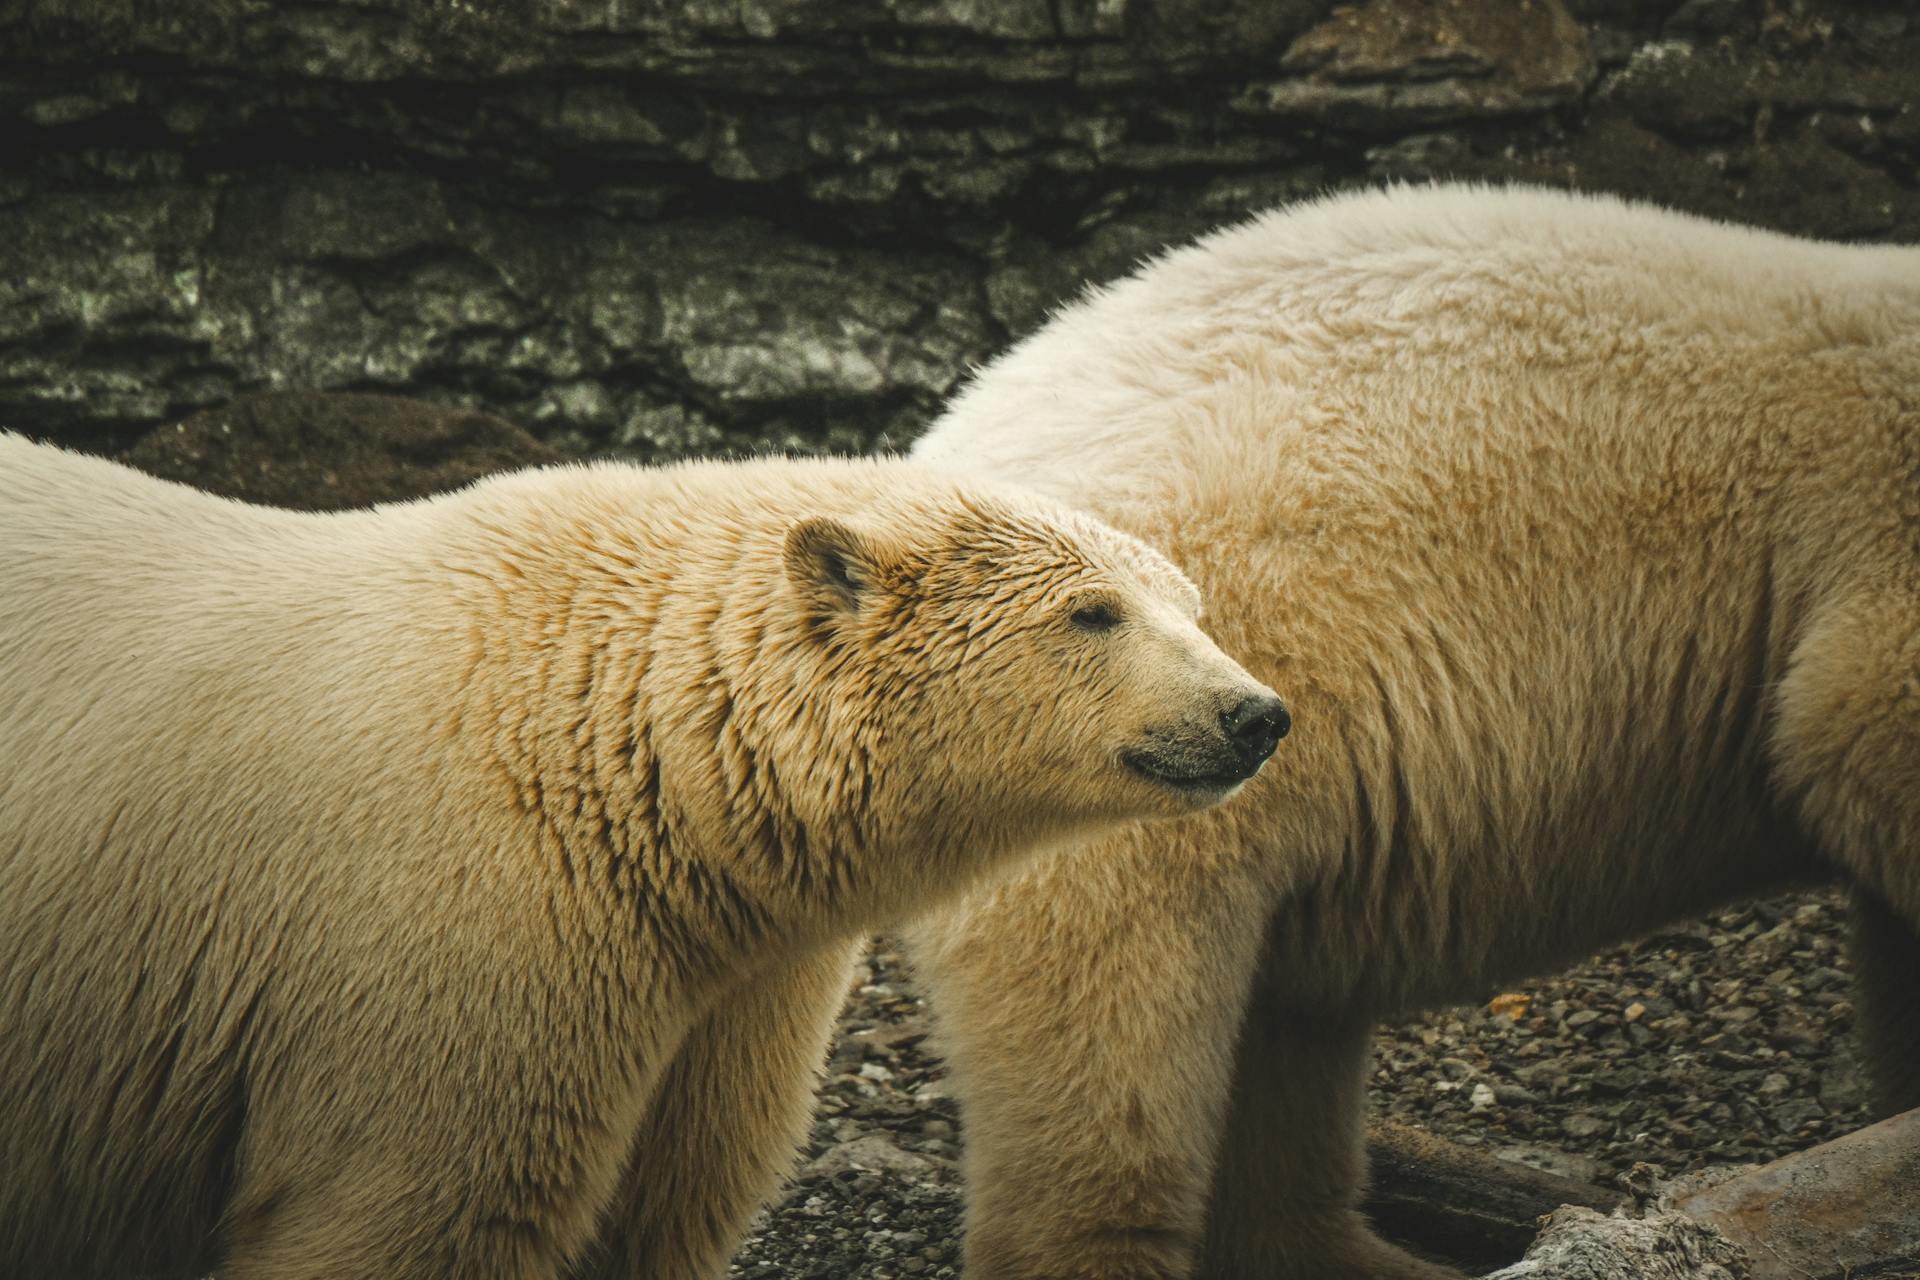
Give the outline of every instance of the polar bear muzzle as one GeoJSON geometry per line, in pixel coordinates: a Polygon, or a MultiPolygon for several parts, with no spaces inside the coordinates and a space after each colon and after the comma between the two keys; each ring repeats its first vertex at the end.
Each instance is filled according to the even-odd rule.
{"type": "Polygon", "coordinates": [[[1218,715],[1215,727],[1190,724],[1149,732],[1143,745],[1122,753],[1122,762],[1137,775],[1207,805],[1225,799],[1260,769],[1292,726],[1288,710],[1279,698],[1265,691],[1244,696],[1218,715]]]}

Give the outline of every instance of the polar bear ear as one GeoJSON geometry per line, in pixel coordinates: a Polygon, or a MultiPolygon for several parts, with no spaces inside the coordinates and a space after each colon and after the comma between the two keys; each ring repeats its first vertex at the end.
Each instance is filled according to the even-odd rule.
{"type": "Polygon", "coordinates": [[[878,541],[833,517],[816,516],[800,520],[787,531],[784,554],[786,571],[792,584],[815,615],[821,618],[857,612],[878,587],[888,559],[878,541]]]}

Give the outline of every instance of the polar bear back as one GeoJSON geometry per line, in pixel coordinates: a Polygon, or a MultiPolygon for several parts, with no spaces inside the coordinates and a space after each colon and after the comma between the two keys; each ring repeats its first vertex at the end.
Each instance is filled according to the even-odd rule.
{"type": "MultiPolygon", "coordinates": [[[[20,549],[0,572],[5,594],[23,605],[0,616],[0,653],[10,668],[0,718],[9,735],[10,790],[31,797],[40,824],[55,824],[58,795],[89,796],[73,809],[86,814],[100,790],[123,793],[131,806],[155,803],[170,789],[143,785],[142,779],[176,764],[184,725],[227,723],[228,733],[194,734],[199,769],[232,804],[260,803],[269,791],[291,806],[304,791],[315,805],[364,793],[384,767],[378,745],[414,739],[429,714],[433,664],[399,660],[440,603],[407,579],[408,545],[438,513],[428,505],[395,509],[378,522],[356,513],[321,517],[245,505],[149,478],[97,459],[50,450],[0,436],[0,545],[20,549]],[[344,760],[332,746],[344,734],[367,745],[366,755],[344,760]],[[77,738],[114,746],[82,754],[54,746],[77,738]],[[296,746],[304,739],[313,743],[305,778],[296,746]],[[304,622],[297,636],[285,626],[290,613],[304,622]],[[57,758],[65,776],[41,776],[57,758]],[[271,754],[259,749],[263,733],[276,740],[271,754]]],[[[73,848],[77,831],[30,844],[38,849],[73,848]]]]}
{"type": "Polygon", "coordinates": [[[966,389],[914,453],[1003,475],[1072,500],[1080,487],[1109,496],[1209,453],[1234,416],[1272,443],[1313,414],[1349,410],[1355,388],[1405,392],[1406,404],[1368,403],[1366,417],[1345,424],[1357,448],[1375,449],[1394,418],[1495,407],[1485,438],[1523,432],[1530,448],[1552,424],[1512,412],[1532,370],[1589,368],[1619,379],[1622,363],[1640,362],[1641,386],[1677,387],[1731,410],[1763,384],[1791,382],[1843,351],[1845,392],[1859,363],[1911,362],[1920,334],[1920,247],[1823,244],[1601,197],[1542,190],[1439,186],[1355,193],[1284,207],[1166,254],[1113,286],[1088,292],[966,389]],[[1075,486],[1089,458],[1098,458],[1098,484],[1075,486]]]}

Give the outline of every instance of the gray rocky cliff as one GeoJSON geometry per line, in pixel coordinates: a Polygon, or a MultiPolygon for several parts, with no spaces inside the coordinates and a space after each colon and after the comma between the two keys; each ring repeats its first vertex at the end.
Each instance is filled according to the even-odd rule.
{"type": "Polygon", "coordinates": [[[1920,239],[1920,13],[1911,5],[1795,0],[1245,0],[537,0],[0,0],[0,426],[96,447],[124,447],[158,424],[254,390],[310,387],[416,395],[504,414],[562,450],[653,457],[762,448],[856,449],[905,444],[965,375],[1085,285],[1120,274],[1145,253],[1272,204],[1330,187],[1433,176],[1519,178],[1648,196],[1676,206],[1792,230],[1853,238],[1920,239]]]}

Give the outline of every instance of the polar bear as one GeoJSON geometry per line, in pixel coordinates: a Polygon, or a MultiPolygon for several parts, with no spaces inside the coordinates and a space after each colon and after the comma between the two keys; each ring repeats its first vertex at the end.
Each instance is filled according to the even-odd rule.
{"type": "Polygon", "coordinates": [[[980,894],[921,930],[917,964],[944,1035],[966,1126],[969,1280],[1184,1277],[1339,1280],[1450,1275],[1375,1239],[1360,1218],[1363,1077],[1375,1020],[1484,993],[1728,899],[1842,873],[1857,889],[1861,1019],[1878,1089],[1888,1109],[1920,1105],[1920,318],[1920,249],[1819,244],[1592,196],[1443,186],[1346,195],[1279,210],[1171,253],[1071,306],[975,378],[914,452],[969,477],[1012,479],[1157,543],[1199,583],[1213,635],[1293,705],[1298,737],[1237,805],[1176,824],[1122,830],[980,894]]]}
{"type": "Polygon", "coordinates": [[[0,1097],[0,1275],[119,1276],[218,1272],[224,1279],[702,1277],[721,1269],[745,1217],[794,1151],[856,936],[1035,848],[1078,841],[1127,820],[1204,810],[1240,788],[1286,729],[1284,708],[1196,628],[1192,586],[1144,544],[1041,500],[963,485],[903,461],[571,467],[509,474],[439,498],[326,516],[246,506],[12,436],[0,440],[0,1097]]]}

